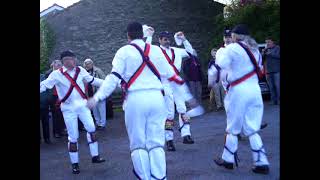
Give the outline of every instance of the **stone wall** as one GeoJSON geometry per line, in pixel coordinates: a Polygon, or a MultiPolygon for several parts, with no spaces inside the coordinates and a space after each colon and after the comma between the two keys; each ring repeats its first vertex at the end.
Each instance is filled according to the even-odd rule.
{"type": "Polygon", "coordinates": [[[166,30],[171,32],[175,32],[180,30],[184,31],[187,38],[198,52],[201,58],[204,54],[208,54],[208,45],[211,39],[210,34],[214,27],[212,19],[217,14],[223,12],[223,5],[209,0],[110,0],[81,0],[81,1],[56,14],[46,17],[47,22],[51,26],[55,33],[56,39],[56,45],[51,56],[50,61],[59,58],[59,54],[64,50],[70,49],[75,52],[81,65],[85,58],[89,57],[93,59],[96,65],[102,69],[105,73],[110,73],[112,59],[119,48],[127,43],[125,30],[128,23],[132,21],[136,21],[153,26],[156,31],[154,38],[154,44],[158,44],[157,39],[159,32],[166,30]]]}

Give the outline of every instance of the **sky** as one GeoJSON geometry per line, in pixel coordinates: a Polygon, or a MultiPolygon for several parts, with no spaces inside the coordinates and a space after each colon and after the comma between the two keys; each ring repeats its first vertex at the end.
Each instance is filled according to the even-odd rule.
{"type": "Polygon", "coordinates": [[[223,4],[228,4],[232,1],[230,0],[215,0],[213,1],[219,2],[223,4]]]}
{"type": "Polygon", "coordinates": [[[46,9],[51,6],[55,3],[65,8],[66,8],[71,5],[75,3],[81,1],[79,0],[40,0],[40,12],[45,9],[46,9]]]}

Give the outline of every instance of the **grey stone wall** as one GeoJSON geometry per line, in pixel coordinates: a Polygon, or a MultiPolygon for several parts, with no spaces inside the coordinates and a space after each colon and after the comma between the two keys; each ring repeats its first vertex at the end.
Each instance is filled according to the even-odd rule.
{"type": "Polygon", "coordinates": [[[128,23],[132,21],[136,21],[153,26],[156,31],[154,38],[154,44],[158,44],[157,39],[159,32],[166,30],[171,32],[175,32],[180,30],[184,31],[187,38],[198,52],[201,58],[208,50],[208,45],[211,39],[210,34],[214,27],[212,19],[217,14],[223,12],[223,5],[212,1],[199,0],[195,1],[191,0],[81,0],[81,1],[67,8],[63,11],[45,18],[55,33],[56,39],[56,44],[51,57],[50,61],[59,58],[59,54],[64,50],[70,49],[75,52],[81,65],[85,58],[89,57],[93,59],[96,65],[102,69],[105,73],[110,73],[112,59],[119,48],[127,43],[125,30],[128,23]]]}

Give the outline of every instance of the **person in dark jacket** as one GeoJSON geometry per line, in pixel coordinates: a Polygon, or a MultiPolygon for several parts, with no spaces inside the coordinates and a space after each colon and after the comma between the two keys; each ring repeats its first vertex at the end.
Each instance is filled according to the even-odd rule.
{"type": "MultiPolygon", "coordinates": [[[[53,134],[55,138],[61,138],[61,136],[67,136],[67,134],[65,130],[66,129],[62,113],[60,108],[60,104],[56,102],[58,102],[58,97],[57,92],[55,86],[54,88],[47,91],[48,93],[49,109],[52,114],[53,128],[52,126],[53,132],[53,134]]],[[[51,69],[50,69],[46,72],[45,77],[46,79],[50,74],[51,72],[58,69],[62,67],[62,62],[59,60],[54,60],[51,65],[51,69]]]]}
{"type": "Polygon", "coordinates": [[[187,84],[190,89],[191,94],[195,97],[200,104],[201,104],[202,100],[202,82],[203,78],[200,61],[197,56],[196,52],[194,49],[194,54],[188,53],[189,54],[189,58],[187,60],[183,61],[183,72],[185,75],[184,79],[186,80],[187,84]]]}
{"type": "Polygon", "coordinates": [[[276,105],[280,104],[280,46],[276,45],[272,38],[267,37],[269,38],[266,38],[266,49],[263,50],[262,54],[265,59],[266,71],[266,76],[267,80],[270,90],[272,102],[272,104],[276,105]]]}
{"type": "MultiPolygon", "coordinates": [[[[42,123],[43,136],[45,143],[50,144],[51,144],[50,138],[49,127],[49,107],[48,98],[48,94],[47,92],[44,92],[40,93],[40,119],[42,123]]],[[[40,82],[44,80],[45,79],[45,75],[44,74],[40,74],[40,82]]],[[[40,134],[40,143],[41,141],[41,132],[40,134]]]]}

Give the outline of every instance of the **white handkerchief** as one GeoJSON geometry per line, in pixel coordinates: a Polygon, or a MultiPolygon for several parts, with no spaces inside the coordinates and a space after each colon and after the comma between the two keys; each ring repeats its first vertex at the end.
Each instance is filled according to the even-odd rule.
{"type": "Polygon", "coordinates": [[[204,108],[200,105],[196,107],[186,112],[186,113],[190,118],[193,117],[199,116],[204,114],[205,112],[204,108]]]}
{"type": "Polygon", "coordinates": [[[182,41],[183,43],[182,39],[178,38],[177,33],[175,33],[174,37],[175,41],[178,46],[182,45],[182,41]]]}
{"type": "Polygon", "coordinates": [[[152,36],[152,31],[149,30],[151,27],[147,25],[143,25],[142,28],[143,26],[143,37],[148,37],[152,36]]]}

